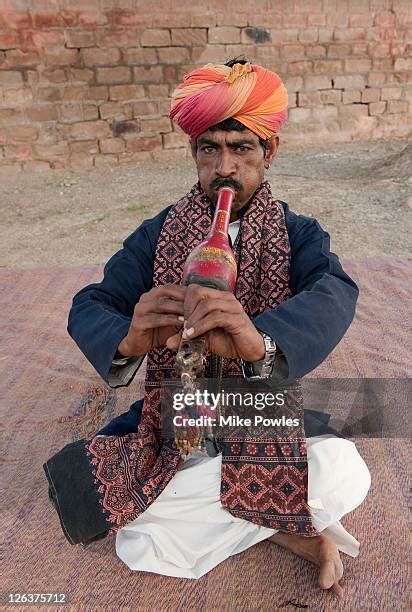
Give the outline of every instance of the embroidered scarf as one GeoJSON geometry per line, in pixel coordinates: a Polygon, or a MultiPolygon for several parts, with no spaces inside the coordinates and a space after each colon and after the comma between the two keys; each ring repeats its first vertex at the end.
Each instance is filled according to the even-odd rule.
{"type": "MultiPolygon", "coordinates": [[[[174,367],[175,353],[166,348],[157,348],[148,354],[142,418],[136,433],[120,438],[113,437],[92,439],[89,445],[90,460],[96,466],[95,477],[102,504],[112,525],[111,534],[138,517],[159,495],[177,471],[181,459],[173,441],[161,440],[160,385],[163,379],[176,378],[174,367]]],[[[309,535],[313,532],[307,500],[307,470],[305,437],[302,424],[299,436],[277,444],[275,440],[239,439],[225,438],[223,448],[221,498],[222,505],[234,515],[256,523],[281,530],[309,535]]],[[[249,316],[253,317],[267,309],[273,309],[291,295],[289,285],[290,247],[282,205],[273,198],[269,184],[265,182],[259,187],[241,221],[240,230],[240,247],[237,253],[238,275],[235,294],[249,316]]],[[[189,253],[208,233],[213,216],[213,207],[198,183],[194,188],[169,211],[158,240],[154,264],[153,286],[181,283],[184,263],[189,253]]],[[[242,375],[238,359],[225,360],[224,377],[242,375]]]]}

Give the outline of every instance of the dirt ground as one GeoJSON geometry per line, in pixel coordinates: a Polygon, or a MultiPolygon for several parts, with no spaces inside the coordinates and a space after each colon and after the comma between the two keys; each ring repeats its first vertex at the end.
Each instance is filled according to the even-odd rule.
{"type": "MultiPolygon", "coordinates": [[[[1,221],[0,266],[18,268],[78,265],[104,262],[121,247],[122,241],[146,218],[150,218],[187,192],[196,179],[195,167],[191,159],[173,162],[132,165],[78,172],[61,171],[5,177],[1,178],[1,221]]],[[[343,143],[321,147],[281,148],[269,175],[276,197],[288,202],[292,210],[316,218],[331,235],[332,250],[342,257],[350,259],[379,255],[406,256],[408,248],[408,232],[407,217],[412,201],[412,145],[402,140],[343,143]]]]}

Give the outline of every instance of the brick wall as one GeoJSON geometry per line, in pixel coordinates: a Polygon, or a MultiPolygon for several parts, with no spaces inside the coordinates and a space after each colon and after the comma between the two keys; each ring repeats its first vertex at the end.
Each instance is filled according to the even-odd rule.
{"type": "Polygon", "coordinates": [[[162,160],[187,155],[186,137],[173,126],[168,118],[170,93],[183,75],[197,65],[221,61],[240,54],[279,73],[286,83],[290,98],[290,111],[282,136],[287,143],[330,142],[363,138],[406,136],[411,126],[412,18],[412,0],[251,0],[229,3],[223,0],[187,1],[161,0],[0,0],[0,165],[5,172],[67,167],[82,168],[150,159],[162,160]]]}

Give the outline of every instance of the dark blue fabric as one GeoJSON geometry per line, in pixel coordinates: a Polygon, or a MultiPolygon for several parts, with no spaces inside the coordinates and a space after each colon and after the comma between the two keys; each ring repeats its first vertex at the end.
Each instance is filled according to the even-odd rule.
{"type": "MultiPolygon", "coordinates": [[[[285,202],[283,204],[291,248],[290,284],[293,296],[274,310],[267,311],[254,318],[255,326],[274,338],[285,356],[286,374],[290,379],[300,378],[320,364],[339,342],[353,319],[359,289],[352,279],[344,272],[337,256],[330,252],[329,236],[315,219],[293,213],[285,202]]],[[[87,358],[106,382],[113,358],[119,344],[127,333],[135,305],[142,294],[152,288],[153,266],[157,239],[170,206],[153,218],[142,223],[125,241],[122,249],[115,254],[105,266],[103,281],[87,286],[75,296],[69,316],[68,331],[87,358]]]]}
{"type": "Polygon", "coordinates": [[[143,403],[143,399],[133,402],[128,411],[116,417],[94,435],[103,435],[124,436],[129,433],[136,432],[141,418],[143,403]]]}

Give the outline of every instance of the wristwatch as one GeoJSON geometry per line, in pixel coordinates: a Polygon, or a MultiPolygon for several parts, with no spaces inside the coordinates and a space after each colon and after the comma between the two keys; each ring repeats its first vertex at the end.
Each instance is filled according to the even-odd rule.
{"type": "Polygon", "coordinates": [[[263,359],[257,362],[247,362],[242,359],[241,361],[243,376],[248,380],[260,380],[269,378],[272,374],[275,361],[276,360],[277,346],[274,340],[268,335],[258,330],[263,338],[265,346],[265,355],[263,359]]]}

